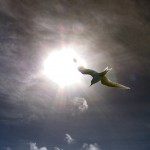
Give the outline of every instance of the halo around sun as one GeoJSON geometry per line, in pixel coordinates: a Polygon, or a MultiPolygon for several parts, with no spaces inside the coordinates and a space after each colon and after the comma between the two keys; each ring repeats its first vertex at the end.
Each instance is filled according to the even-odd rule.
{"type": "Polygon", "coordinates": [[[61,86],[65,86],[70,85],[75,83],[79,83],[82,75],[78,70],[77,67],[80,66],[85,66],[85,61],[80,58],[73,50],[67,49],[65,50],[55,51],[49,54],[49,55],[44,62],[44,73],[49,79],[58,84],[61,86]],[[76,65],[73,60],[75,58],[77,58],[78,62],[76,65]]]}

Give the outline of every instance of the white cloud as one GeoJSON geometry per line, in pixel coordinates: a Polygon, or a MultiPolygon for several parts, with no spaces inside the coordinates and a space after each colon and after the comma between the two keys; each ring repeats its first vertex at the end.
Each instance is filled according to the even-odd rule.
{"type": "Polygon", "coordinates": [[[78,107],[79,111],[82,112],[86,111],[88,109],[88,105],[86,100],[84,98],[76,97],[75,97],[73,101],[73,104],[78,107]]]}
{"type": "Polygon", "coordinates": [[[64,150],[57,147],[54,147],[54,150],[64,150]]]}
{"type": "Polygon", "coordinates": [[[65,134],[65,140],[66,140],[68,144],[71,144],[75,141],[74,140],[69,134],[65,134]]]}
{"type": "Polygon", "coordinates": [[[82,150],[100,150],[99,146],[95,143],[94,144],[90,144],[84,143],[81,149],[82,150]]]}
{"type": "Polygon", "coordinates": [[[30,145],[30,150],[49,150],[45,147],[38,148],[36,144],[37,143],[29,143],[30,145]]]}

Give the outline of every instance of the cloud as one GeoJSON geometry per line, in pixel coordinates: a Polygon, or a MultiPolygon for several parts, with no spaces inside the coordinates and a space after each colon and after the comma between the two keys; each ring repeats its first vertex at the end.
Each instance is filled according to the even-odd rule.
{"type": "Polygon", "coordinates": [[[73,104],[78,107],[79,111],[82,112],[86,111],[88,109],[88,105],[86,100],[84,98],[76,97],[75,97],[73,101],[73,104]]]}
{"type": "Polygon", "coordinates": [[[9,147],[7,147],[6,150],[13,150],[9,147]]]}
{"type": "Polygon", "coordinates": [[[82,150],[100,150],[99,146],[95,143],[94,144],[90,144],[84,143],[81,149],[82,150]]]}
{"type": "Polygon", "coordinates": [[[36,144],[37,143],[29,143],[30,145],[30,150],[49,150],[45,147],[38,148],[36,144]]]}
{"type": "Polygon", "coordinates": [[[65,139],[68,144],[72,144],[74,141],[74,140],[69,134],[65,134],[65,139]]]}
{"type": "Polygon", "coordinates": [[[57,147],[54,147],[54,150],[64,150],[57,147]]]}

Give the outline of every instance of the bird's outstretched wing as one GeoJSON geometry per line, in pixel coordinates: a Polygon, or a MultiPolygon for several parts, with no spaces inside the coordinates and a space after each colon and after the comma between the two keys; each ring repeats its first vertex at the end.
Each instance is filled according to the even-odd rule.
{"type": "Polygon", "coordinates": [[[93,70],[85,68],[86,67],[81,66],[77,68],[79,69],[78,70],[83,74],[85,74],[93,76],[95,74],[97,74],[97,72],[93,70]]]}
{"type": "Polygon", "coordinates": [[[121,84],[113,82],[110,80],[105,76],[104,75],[101,79],[101,83],[107,86],[119,88],[126,89],[130,89],[130,88],[121,84]]]}

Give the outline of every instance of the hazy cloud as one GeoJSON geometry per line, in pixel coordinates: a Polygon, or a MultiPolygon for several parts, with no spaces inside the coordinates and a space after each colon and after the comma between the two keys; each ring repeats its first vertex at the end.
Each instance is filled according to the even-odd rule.
{"type": "Polygon", "coordinates": [[[9,147],[7,147],[6,150],[13,150],[9,147]]]}
{"type": "MultiPolygon", "coordinates": [[[[57,138],[63,136],[63,141],[65,136],[61,134],[66,130],[66,124],[71,124],[69,128],[69,133],[75,133],[82,138],[88,134],[88,132],[93,133],[91,138],[97,138],[97,132],[100,128],[107,136],[113,137],[115,133],[120,131],[120,128],[116,128],[116,131],[109,133],[104,125],[98,122],[106,122],[108,118],[102,116],[109,114],[109,118],[114,117],[115,110],[108,108],[107,104],[97,100],[101,98],[114,99],[116,92],[109,94],[105,94],[105,87],[95,86],[89,89],[87,86],[91,77],[87,77],[83,76],[83,84],[72,85],[60,91],[56,84],[44,77],[36,78],[36,76],[43,67],[43,61],[45,57],[56,49],[60,49],[70,44],[76,45],[75,50],[77,54],[85,59],[89,67],[101,71],[106,65],[116,68],[111,72],[110,76],[134,87],[136,93],[133,98],[138,100],[135,108],[130,103],[130,94],[123,93],[123,104],[126,100],[126,108],[125,121],[129,121],[120,135],[120,139],[111,143],[117,147],[122,141],[122,137],[127,139],[130,135],[134,139],[141,139],[141,129],[144,136],[149,132],[150,128],[140,125],[135,126],[136,134],[132,133],[126,134],[129,128],[132,129],[132,124],[129,122],[133,120],[136,125],[143,117],[148,124],[149,118],[144,115],[149,115],[149,111],[147,111],[149,104],[147,100],[149,96],[148,88],[149,82],[150,71],[149,67],[150,61],[149,56],[150,42],[150,12],[150,1],[146,0],[108,1],[102,0],[98,1],[86,0],[88,1],[50,0],[41,1],[39,0],[0,0],[0,78],[0,95],[6,95],[0,97],[0,109],[1,137],[4,137],[5,142],[1,142],[0,148],[9,146],[14,150],[22,150],[17,147],[19,139],[26,141],[27,137],[34,139],[38,136],[38,140],[47,142],[47,136],[56,137],[49,143],[55,146],[57,138]],[[83,113],[88,110],[88,105],[86,100],[79,100],[80,98],[76,98],[73,106],[74,95],[86,95],[87,98],[94,96],[90,106],[99,117],[92,117],[94,111],[90,111],[86,116],[77,116],[73,117],[69,114],[83,113]],[[141,109],[141,100],[138,95],[142,95],[145,99],[142,103],[141,109]],[[132,110],[136,111],[138,117],[132,116],[132,110]],[[84,133],[82,136],[80,131],[84,125],[84,133]],[[72,125],[73,120],[78,121],[77,125],[72,125]],[[8,127],[13,131],[10,137],[8,127]],[[9,145],[12,141],[16,148],[9,145]],[[141,84],[145,85],[141,91],[141,84]],[[89,129],[88,122],[92,122],[89,129]],[[31,133],[26,131],[34,129],[31,133]],[[68,99],[72,96],[71,103],[68,99]],[[132,79],[138,79],[137,82],[132,79]],[[59,93],[61,97],[59,100],[59,93]],[[49,130],[46,129],[50,126],[49,130]],[[44,133],[43,137],[40,136],[44,133]]],[[[117,105],[121,115],[118,116],[118,122],[112,119],[112,124],[116,125],[120,120],[122,127],[124,122],[121,122],[124,110],[124,107],[120,101],[117,105]]],[[[149,138],[146,136],[143,144],[135,142],[138,140],[133,140],[132,144],[136,146],[140,149],[149,146],[148,142],[149,138]]],[[[122,142],[122,148],[128,145],[129,149],[133,147],[129,142],[122,142]]],[[[32,143],[34,149],[39,150],[41,146],[32,143]]],[[[111,103],[109,107],[114,108],[116,104],[111,103]]],[[[87,148],[90,149],[90,143],[88,143],[87,148]]],[[[103,147],[108,144],[105,141],[103,147]]],[[[28,144],[28,150],[31,150],[28,144]]],[[[71,147],[67,149],[76,149],[71,147]]]]}
{"type": "Polygon", "coordinates": [[[30,145],[30,150],[49,150],[45,147],[38,148],[36,144],[37,143],[29,143],[30,145]]]}
{"type": "Polygon", "coordinates": [[[65,134],[65,139],[68,144],[72,144],[74,141],[74,140],[69,134],[65,134]]]}
{"type": "Polygon", "coordinates": [[[100,150],[99,146],[95,143],[94,144],[90,144],[84,143],[81,150],[100,150]]]}
{"type": "Polygon", "coordinates": [[[75,97],[73,101],[73,104],[78,107],[79,111],[82,112],[86,111],[88,109],[88,105],[86,100],[84,98],[76,97],[75,97]]]}

